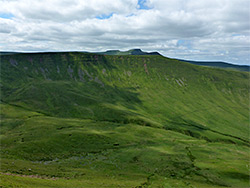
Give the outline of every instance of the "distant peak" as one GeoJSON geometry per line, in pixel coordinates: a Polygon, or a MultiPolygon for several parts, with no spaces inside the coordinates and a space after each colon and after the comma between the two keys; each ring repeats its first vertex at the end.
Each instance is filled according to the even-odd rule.
{"type": "Polygon", "coordinates": [[[131,51],[130,49],[131,55],[144,55],[148,53],[146,52],[144,52],[140,49],[132,49],[131,51]]]}
{"type": "Polygon", "coordinates": [[[105,52],[120,52],[120,50],[108,50],[105,52]]]}
{"type": "Polygon", "coordinates": [[[140,49],[132,49],[128,51],[133,51],[142,52],[142,50],[140,49]]]}
{"type": "Polygon", "coordinates": [[[108,50],[105,52],[97,52],[101,54],[112,55],[161,55],[160,53],[156,52],[145,52],[138,48],[139,49],[131,49],[127,51],[113,50],[108,50]]]}
{"type": "Polygon", "coordinates": [[[156,52],[145,52],[140,49],[133,49],[129,50],[131,55],[162,55],[160,53],[156,52]]]}

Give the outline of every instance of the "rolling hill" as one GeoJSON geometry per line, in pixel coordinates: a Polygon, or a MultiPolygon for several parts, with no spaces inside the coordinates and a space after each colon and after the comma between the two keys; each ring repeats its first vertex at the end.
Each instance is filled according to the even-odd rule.
{"type": "Polygon", "coordinates": [[[26,53],[1,55],[1,78],[0,82],[1,90],[1,127],[0,131],[1,151],[1,187],[165,187],[249,187],[249,181],[249,72],[199,66],[154,54],[145,54],[140,50],[131,50],[130,52],[110,51],[103,53],[64,52],[38,53],[26,53]]]}
{"type": "Polygon", "coordinates": [[[248,65],[238,65],[222,62],[215,62],[197,61],[181,60],[179,61],[182,61],[187,62],[193,64],[202,66],[213,67],[227,69],[231,69],[236,70],[249,72],[250,70],[250,66],[248,65]]]}

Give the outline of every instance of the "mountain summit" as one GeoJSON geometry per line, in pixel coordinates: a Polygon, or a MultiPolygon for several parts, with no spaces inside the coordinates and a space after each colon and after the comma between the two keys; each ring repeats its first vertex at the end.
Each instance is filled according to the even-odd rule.
{"type": "Polygon", "coordinates": [[[127,51],[113,50],[108,50],[104,52],[96,52],[100,54],[111,55],[161,55],[160,53],[156,52],[145,52],[140,49],[132,49],[127,51]]]}

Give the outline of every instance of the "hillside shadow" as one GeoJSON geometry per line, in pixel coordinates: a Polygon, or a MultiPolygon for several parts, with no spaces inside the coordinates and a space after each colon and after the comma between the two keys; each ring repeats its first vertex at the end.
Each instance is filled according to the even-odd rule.
{"type": "Polygon", "coordinates": [[[249,180],[250,179],[250,175],[238,172],[226,171],[227,172],[223,172],[223,176],[224,175],[230,178],[231,179],[245,180],[249,180]]]}

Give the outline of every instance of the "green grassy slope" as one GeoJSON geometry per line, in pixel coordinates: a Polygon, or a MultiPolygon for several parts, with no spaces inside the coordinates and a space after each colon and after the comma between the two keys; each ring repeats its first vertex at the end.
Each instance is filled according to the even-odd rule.
{"type": "Polygon", "coordinates": [[[234,71],[201,67],[159,56],[142,55],[138,56],[114,56],[75,52],[77,53],[45,53],[5,55],[1,56],[1,128],[0,132],[1,146],[1,183],[3,187],[135,187],[249,187],[249,169],[249,73],[234,71]]]}

